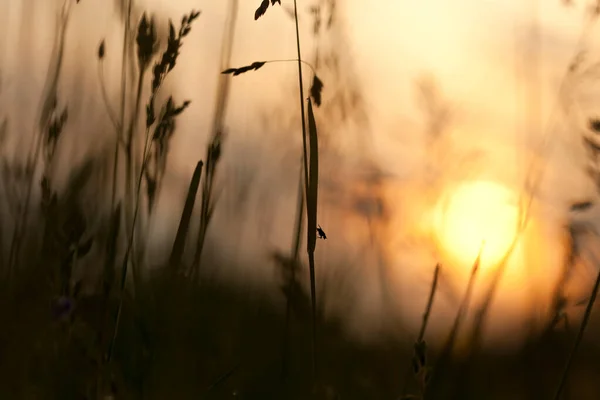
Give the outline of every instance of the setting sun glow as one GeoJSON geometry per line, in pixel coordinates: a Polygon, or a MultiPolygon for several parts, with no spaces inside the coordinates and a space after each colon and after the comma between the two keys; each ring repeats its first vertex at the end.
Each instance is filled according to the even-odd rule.
{"type": "Polygon", "coordinates": [[[514,192],[499,184],[487,181],[465,182],[451,192],[437,207],[437,236],[438,242],[445,256],[453,262],[466,266],[471,266],[481,249],[481,266],[485,268],[497,264],[508,251],[515,236],[518,219],[518,208],[514,192]]]}

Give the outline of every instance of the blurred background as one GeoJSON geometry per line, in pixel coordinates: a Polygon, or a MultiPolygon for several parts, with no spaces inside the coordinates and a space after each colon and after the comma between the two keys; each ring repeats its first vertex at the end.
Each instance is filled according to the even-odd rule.
{"type": "Polygon", "coordinates": [[[584,317],[598,273],[598,132],[598,19],[600,4],[593,0],[418,1],[298,0],[298,17],[305,97],[309,96],[317,75],[323,86],[320,102],[313,97],[319,160],[317,221],[328,237],[318,241],[315,252],[317,345],[312,347],[311,293],[306,248],[306,218],[297,212],[303,152],[294,1],[206,0],[4,0],[0,6],[0,188],[3,331],[0,335],[0,395],[6,399],[205,398],[434,398],[552,398],[560,385],[563,399],[595,399],[600,396],[597,316],[584,317]],[[221,75],[221,71],[265,61],[256,71],[221,75]],[[192,177],[199,160],[204,161],[198,190],[192,177]],[[161,74],[156,73],[168,55],[177,60],[161,74]],[[195,198],[195,206],[187,217],[183,205],[195,198]],[[185,249],[178,248],[176,238],[182,232],[185,249]],[[586,324],[583,338],[576,338],[583,320],[586,324]],[[145,142],[151,144],[147,168],[145,142]],[[148,108],[157,115],[149,125],[148,108]]]}

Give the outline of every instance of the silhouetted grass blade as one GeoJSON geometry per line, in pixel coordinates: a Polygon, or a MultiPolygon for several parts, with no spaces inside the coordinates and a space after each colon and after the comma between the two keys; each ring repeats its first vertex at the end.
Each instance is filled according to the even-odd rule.
{"type": "Polygon", "coordinates": [[[199,161],[196,167],[190,183],[185,204],[176,236],[173,246],[170,258],[170,267],[175,270],[179,267],[185,247],[185,243],[196,198],[198,190],[200,184],[203,162],[199,161]]]}
{"type": "Polygon", "coordinates": [[[318,175],[319,171],[318,148],[318,139],[316,123],[313,111],[312,102],[310,98],[308,100],[308,122],[309,144],[310,151],[309,178],[309,188],[307,196],[308,201],[307,205],[308,229],[308,252],[314,252],[316,246],[317,230],[317,214],[318,192],[318,175]]]}

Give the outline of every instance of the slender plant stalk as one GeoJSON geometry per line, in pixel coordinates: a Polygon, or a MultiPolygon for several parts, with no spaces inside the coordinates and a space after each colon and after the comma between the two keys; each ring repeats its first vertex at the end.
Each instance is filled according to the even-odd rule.
{"type": "Polygon", "coordinates": [[[517,245],[524,230],[525,225],[520,224],[517,228],[514,238],[508,250],[495,268],[495,273],[491,281],[490,286],[485,294],[482,304],[475,314],[473,325],[473,330],[470,336],[470,349],[457,378],[458,388],[455,393],[455,398],[460,398],[463,394],[466,382],[466,378],[472,365],[473,360],[480,348],[482,343],[483,330],[485,326],[485,321],[496,292],[506,269],[508,263],[517,245]]]}
{"type": "Polygon", "coordinates": [[[292,250],[292,256],[294,260],[299,260],[299,252],[301,243],[301,239],[303,223],[302,223],[304,216],[304,198],[305,194],[302,179],[302,169],[300,172],[298,179],[298,191],[296,219],[295,226],[295,233],[292,250]]]}
{"type": "MultiPolygon", "coordinates": [[[[544,173],[544,169],[536,173],[535,168],[535,159],[528,166],[524,183],[524,187],[520,194],[519,203],[521,205],[519,209],[519,223],[523,231],[528,224],[530,217],[530,213],[535,193],[541,184],[544,173]],[[528,197],[526,194],[528,186],[531,188],[528,197]]],[[[559,83],[558,94],[559,99],[563,95],[571,77],[572,77],[577,68],[577,63],[584,51],[583,47],[594,27],[597,20],[598,14],[595,10],[589,13],[578,38],[574,53],[570,60],[569,64],[559,83]]],[[[557,101],[552,108],[548,118],[547,125],[544,130],[541,142],[537,146],[536,151],[542,153],[549,145],[549,136],[557,122],[555,121],[559,118],[557,111],[560,105],[560,101],[557,101]]]]}
{"type": "Polygon", "coordinates": [[[438,282],[439,273],[441,268],[440,264],[438,263],[435,268],[434,272],[434,276],[427,304],[425,311],[423,315],[422,324],[419,333],[417,341],[419,342],[423,341],[428,323],[433,304],[438,282]]]}
{"type": "Polygon", "coordinates": [[[479,253],[473,265],[465,293],[461,302],[459,308],[449,335],[445,342],[433,372],[433,378],[431,384],[431,388],[438,388],[442,381],[442,373],[446,371],[448,364],[451,360],[452,354],[458,333],[465,314],[469,306],[474,288],[476,278],[480,268],[481,256],[483,249],[483,243],[480,248],[479,253]]]}
{"type": "Polygon", "coordinates": [[[598,273],[590,298],[587,305],[581,325],[569,356],[563,373],[560,379],[554,398],[554,400],[559,400],[562,393],[568,377],[572,363],[582,340],[584,332],[589,322],[591,314],[600,286],[600,273],[598,273]]]}
{"type": "MultiPolygon", "coordinates": [[[[417,343],[423,342],[426,330],[433,305],[435,295],[437,288],[439,277],[439,273],[442,266],[438,263],[435,268],[434,275],[428,299],[422,319],[422,323],[420,329],[416,342],[417,343]]],[[[402,391],[402,396],[406,395],[408,387],[408,378],[410,377],[412,366],[410,366],[407,371],[405,375],[404,383],[404,387],[402,391]]]]}
{"type": "Polygon", "coordinates": [[[116,134],[117,143],[118,143],[120,128],[119,120],[115,114],[111,106],[108,93],[107,94],[106,84],[104,76],[103,63],[103,59],[101,59],[98,64],[98,77],[100,85],[101,93],[109,118],[117,135],[116,134]]]}
{"type": "MultiPolygon", "coordinates": [[[[148,122],[155,118],[147,116],[142,159],[139,168],[135,193],[132,192],[132,175],[134,171],[138,173],[136,163],[137,159],[137,149],[135,136],[141,103],[142,86],[144,77],[154,50],[152,48],[142,50],[148,54],[138,57],[139,65],[137,91],[134,109],[127,132],[126,143],[127,162],[126,167],[126,202],[129,209],[133,200],[133,215],[131,216],[129,236],[123,261],[120,288],[120,295],[117,319],[109,349],[109,360],[112,354],[117,337],[123,302],[123,297],[127,275],[128,266],[135,241],[137,219],[139,215],[142,183],[152,150],[155,137],[150,134],[150,128],[153,122],[148,122]]],[[[174,30],[171,24],[171,32],[169,46],[160,63],[155,65],[154,70],[155,78],[149,103],[149,107],[153,107],[153,100],[162,82],[156,78],[157,71],[163,75],[170,71],[165,61],[168,53],[173,50],[170,46],[174,44],[180,46],[181,37],[185,36],[189,30],[189,26],[187,32],[183,30],[183,26],[187,20],[191,21],[198,16],[199,12],[192,12],[189,17],[183,17],[179,38],[176,42],[171,42],[174,38],[174,30]],[[159,68],[163,68],[162,73],[159,68]]],[[[170,113],[163,117],[172,118],[185,109],[190,102],[185,102],[183,106],[175,110],[171,109],[170,113]]],[[[154,47],[154,34],[149,37],[141,40],[151,40],[150,46],[154,47]]],[[[147,21],[145,15],[140,23],[140,30],[142,30],[147,21]]],[[[131,263],[134,269],[134,282],[136,279],[135,263],[131,263]]],[[[174,58],[171,61],[171,68],[174,67],[174,58]]],[[[177,53],[171,56],[176,58],[177,53]]]]}
{"type": "Polygon", "coordinates": [[[546,333],[551,331],[561,319],[561,315],[566,304],[566,298],[565,289],[579,253],[579,245],[577,242],[576,233],[573,226],[569,226],[567,250],[562,265],[561,273],[558,279],[551,297],[551,302],[552,318],[545,329],[546,333]]]}
{"type": "MultiPolygon", "coordinates": [[[[230,0],[229,13],[225,32],[223,40],[220,64],[221,69],[226,68],[230,65],[235,37],[235,29],[239,4],[239,0],[230,0]]],[[[223,128],[227,102],[229,96],[230,80],[228,77],[219,75],[218,88],[215,106],[215,113],[213,119],[213,135],[223,128]]]]}
{"type": "MultiPolygon", "coordinates": [[[[303,149],[304,151],[303,156],[305,183],[305,188],[302,187],[302,178],[303,172],[300,168],[300,175],[298,181],[298,196],[296,216],[296,221],[294,241],[292,247],[292,267],[290,279],[291,287],[295,287],[296,273],[295,266],[300,264],[299,254],[302,235],[302,222],[304,218],[304,195],[308,196],[308,192],[303,189],[308,190],[306,161],[306,135],[304,123],[304,100],[302,74],[302,63],[310,68],[314,75],[316,75],[315,68],[309,63],[303,60],[301,55],[298,22],[296,4],[294,4],[294,8],[296,27],[296,35],[298,51],[298,58],[294,59],[270,60],[266,63],[285,62],[294,61],[298,63],[298,69],[300,92],[300,101],[303,127],[302,125],[303,149]]],[[[292,299],[288,296],[286,303],[285,321],[283,342],[282,373],[283,380],[287,377],[287,366],[289,354],[289,334],[292,305],[292,299]]],[[[313,294],[317,292],[313,284],[314,280],[314,260],[309,259],[311,270],[311,296],[313,315],[313,370],[316,370],[316,321],[316,299],[313,294]]]]}
{"type": "MultiPolygon", "coordinates": [[[[126,184],[127,207],[126,211],[127,223],[126,227],[134,233],[135,227],[135,222],[137,218],[133,216],[133,208],[137,208],[139,189],[136,196],[133,185],[134,175],[137,171],[137,157],[136,134],[137,122],[141,105],[141,100],[143,89],[143,83],[146,71],[143,67],[139,72],[136,93],[134,112],[131,117],[127,133],[126,144],[126,184]]],[[[135,284],[139,283],[139,272],[137,269],[137,261],[135,257],[131,257],[132,269],[135,284]]],[[[133,254],[135,254],[135,248],[136,242],[135,235],[132,243],[133,249],[133,254]]],[[[142,163],[145,163],[145,154],[142,163]]],[[[145,167],[142,165],[140,171],[145,167]]],[[[142,176],[141,172],[137,175],[142,176]]],[[[148,136],[149,132],[145,135],[148,136]]]]}
{"type": "Polygon", "coordinates": [[[113,166],[112,189],[111,196],[111,211],[114,209],[116,198],[118,178],[119,156],[119,149],[120,143],[124,138],[124,132],[126,113],[127,76],[127,67],[129,39],[132,5],[132,0],[127,0],[126,20],[124,26],[121,73],[121,89],[119,130],[116,137],[115,142],[113,166]]]}
{"type": "Polygon", "coordinates": [[[130,256],[132,251],[135,234],[135,228],[139,211],[140,197],[143,176],[152,145],[152,141],[148,139],[150,135],[149,126],[146,129],[146,139],[143,156],[143,160],[137,183],[137,187],[135,199],[135,205],[132,220],[132,229],[129,234],[128,241],[122,265],[122,271],[120,285],[120,295],[116,321],[112,339],[109,347],[108,356],[108,362],[111,359],[118,332],[122,311],[123,299],[126,281],[128,267],[130,256]]]}
{"type": "Polygon", "coordinates": [[[28,180],[26,193],[20,216],[16,222],[9,252],[8,269],[8,283],[12,274],[13,270],[19,264],[20,247],[24,238],[34,182],[35,172],[37,166],[42,145],[42,139],[43,133],[47,126],[56,96],[59,78],[63,59],[66,34],[70,13],[70,2],[66,0],[62,6],[61,17],[59,23],[58,34],[55,40],[47,78],[44,91],[44,99],[40,107],[37,130],[34,130],[34,137],[32,141],[27,162],[26,172],[28,176],[28,180]]]}
{"type": "MultiPolygon", "coordinates": [[[[597,276],[589,299],[586,308],[585,313],[569,356],[555,393],[554,400],[559,400],[564,390],[573,361],[583,337],[584,332],[589,322],[591,314],[600,286],[600,271],[597,276]]],[[[572,266],[574,259],[578,252],[577,246],[578,246],[573,228],[571,228],[570,237],[571,244],[561,279],[560,283],[561,287],[565,284],[568,274],[568,269],[572,266]]],[[[556,310],[554,318],[551,327],[557,322],[559,313],[560,301],[563,297],[562,292],[555,294],[555,299],[554,306],[556,310]]],[[[558,287],[556,292],[559,292],[558,287]]]]}
{"type": "Polygon", "coordinates": [[[314,66],[310,63],[304,60],[295,58],[297,59],[291,58],[293,59],[283,59],[271,60],[265,61],[265,64],[277,63],[296,62],[297,64],[298,60],[300,62],[309,68],[310,68],[314,75],[316,75],[316,70],[317,66],[316,65],[314,66]]]}
{"type": "Polygon", "coordinates": [[[307,247],[309,266],[311,290],[313,353],[313,367],[315,381],[318,377],[317,346],[317,311],[316,288],[316,279],[314,255],[316,247],[317,233],[318,181],[318,141],[316,123],[313,111],[312,102],[311,98],[308,98],[308,126],[310,153],[309,188],[307,195],[307,247]]]}
{"type": "MultiPolygon", "coordinates": [[[[196,249],[192,265],[191,277],[194,281],[198,275],[207,232],[210,219],[212,215],[213,199],[214,175],[217,159],[213,157],[212,149],[214,141],[207,147],[207,164],[204,176],[203,190],[202,197],[200,215],[200,221],[196,249]]],[[[218,137],[216,136],[212,139],[218,139],[218,137]]],[[[220,134],[216,132],[216,135],[220,134]]]]}
{"type": "MultiPolygon", "coordinates": [[[[127,0],[126,20],[124,26],[121,73],[121,88],[120,111],[120,120],[119,129],[115,142],[113,166],[113,175],[111,201],[111,210],[114,209],[116,198],[118,179],[119,155],[119,148],[122,140],[125,140],[125,130],[126,109],[127,105],[126,101],[127,89],[127,67],[129,43],[129,39],[132,5],[132,0],[127,0]]],[[[127,270],[128,254],[126,253],[125,260],[122,267],[122,273],[120,287],[119,305],[117,315],[114,331],[108,348],[106,360],[110,364],[113,353],[122,311],[123,293],[125,285],[127,270]]],[[[109,255],[114,265],[116,257],[116,242],[115,244],[114,253],[109,255]]],[[[127,215],[128,204],[126,198],[124,202],[125,214],[127,215]]],[[[125,232],[128,232],[128,226],[126,222],[125,227],[125,232]]],[[[120,220],[120,214],[114,217],[120,220]]]]}
{"type": "MultiPolygon", "coordinates": [[[[104,262],[104,266],[102,288],[103,293],[102,304],[102,317],[100,327],[100,343],[105,344],[105,328],[109,312],[109,301],[114,283],[115,279],[115,264],[117,252],[121,218],[121,203],[118,203],[111,215],[109,230],[109,234],[106,246],[106,257],[104,262]]],[[[97,393],[97,399],[101,399],[103,387],[102,373],[105,360],[103,349],[99,351],[97,362],[98,364],[96,385],[97,393]]]]}
{"type": "MultiPolygon", "coordinates": [[[[217,159],[211,156],[211,145],[209,145],[207,152],[200,217],[200,224],[197,239],[196,249],[193,260],[191,273],[192,279],[196,279],[201,261],[210,217],[213,200],[214,173],[216,166],[217,159]]],[[[230,78],[221,73],[219,76],[215,105],[215,110],[213,120],[211,144],[216,144],[222,135],[224,128],[224,121],[230,89],[230,78]]],[[[220,64],[221,71],[230,65],[235,35],[235,29],[239,4],[239,0],[231,0],[229,4],[229,12],[222,44],[220,64]]]]}
{"type": "MultiPolygon", "coordinates": [[[[554,396],[554,400],[559,400],[564,390],[573,361],[582,340],[584,332],[589,322],[591,314],[600,286],[600,271],[597,276],[589,299],[586,308],[583,318],[571,351],[569,354],[568,359],[554,396]]],[[[585,25],[580,42],[581,43],[586,36],[588,27],[589,29],[598,15],[598,8],[596,8],[589,21],[589,25],[585,25]]],[[[573,237],[573,232],[571,232],[571,251],[575,251],[577,245],[576,241],[573,237]]],[[[562,280],[564,284],[565,277],[563,276],[562,280]]],[[[563,271],[563,274],[567,274],[567,271],[563,271]]],[[[596,166],[597,164],[597,160],[595,160],[596,166]]],[[[570,258],[569,262],[573,262],[570,258]]]]}
{"type": "MultiPolygon", "coordinates": [[[[304,195],[302,175],[304,175],[301,168],[298,181],[298,193],[295,225],[294,232],[294,238],[292,248],[292,264],[290,280],[291,287],[295,287],[296,274],[296,265],[300,264],[299,255],[304,215],[304,195]]],[[[286,307],[283,339],[282,362],[282,379],[285,379],[287,376],[289,352],[289,329],[291,316],[292,304],[291,296],[288,295],[286,302],[286,307]]]]}
{"type": "MultiPolygon", "coordinates": [[[[302,128],[303,144],[303,157],[305,184],[305,192],[309,197],[309,175],[308,166],[307,143],[307,131],[305,117],[304,94],[302,68],[302,60],[300,42],[299,26],[297,6],[297,0],[294,0],[294,14],[296,34],[297,53],[298,61],[299,98],[302,128]]],[[[309,237],[308,252],[311,287],[312,325],[312,359],[313,379],[316,380],[317,376],[317,359],[316,308],[316,288],[314,264],[314,248],[310,251],[311,244],[310,243],[311,227],[310,222],[307,228],[309,237]]],[[[316,226],[311,234],[316,235],[316,226]]],[[[307,213],[309,213],[308,206],[308,198],[307,201],[307,213]]]]}
{"type": "Polygon", "coordinates": [[[300,43],[299,28],[297,9],[297,1],[295,0],[294,1],[295,28],[296,30],[297,54],[298,75],[299,81],[299,100],[301,116],[303,143],[303,161],[304,169],[305,191],[308,195],[309,182],[308,184],[308,166],[307,143],[306,141],[307,133],[305,118],[304,93],[302,70],[302,60],[300,43]]]}

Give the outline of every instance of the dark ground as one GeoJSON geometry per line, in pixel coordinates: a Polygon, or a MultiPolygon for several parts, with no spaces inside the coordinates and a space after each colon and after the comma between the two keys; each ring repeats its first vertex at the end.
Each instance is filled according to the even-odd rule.
{"type": "MultiPolygon", "coordinates": [[[[105,308],[104,296],[80,294],[72,313],[57,317],[52,313],[53,297],[40,277],[39,269],[33,267],[29,273],[22,272],[9,288],[3,291],[0,312],[3,323],[0,332],[0,399],[96,399],[98,383],[118,399],[305,399],[309,398],[372,399],[399,399],[412,353],[411,344],[390,339],[377,345],[360,345],[346,338],[338,323],[331,321],[319,325],[318,396],[313,389],[312,380],[309,308],[305,296],[297,301],[290,325],[289,352],[286,378],[282,373],[283,334],[285,321],[282,305],[275,306],[266,296],[251,290],[229,289],[215,282],[192,287],[189,282],[158,275],[146,282],[133,302],[129,294],[126,298],[113,357],[110,363],[101,361],[112,337],[118,300],[112,295],[105,308]]],[[[574,337],[562,333],[558,332],[532,340],[520,352],[513,354],[479,354],[464,382],[465,392],[453,396],[460,381],[461,363],[455,360],[444,372],[443,385],[431,389],[428,398],[493,399],[552,399],[574,337]]],[[[566,400],[600,399],[600,363],[598,346],[590,343],[596,329],[590,329],[581,347],[570,375],[566,400]]],[[[428,362],[435,367],[437,353],[432,350],[428,362]]],[[[409,392],[416,393],[417,385],[411,376],[409,392]]]]}

